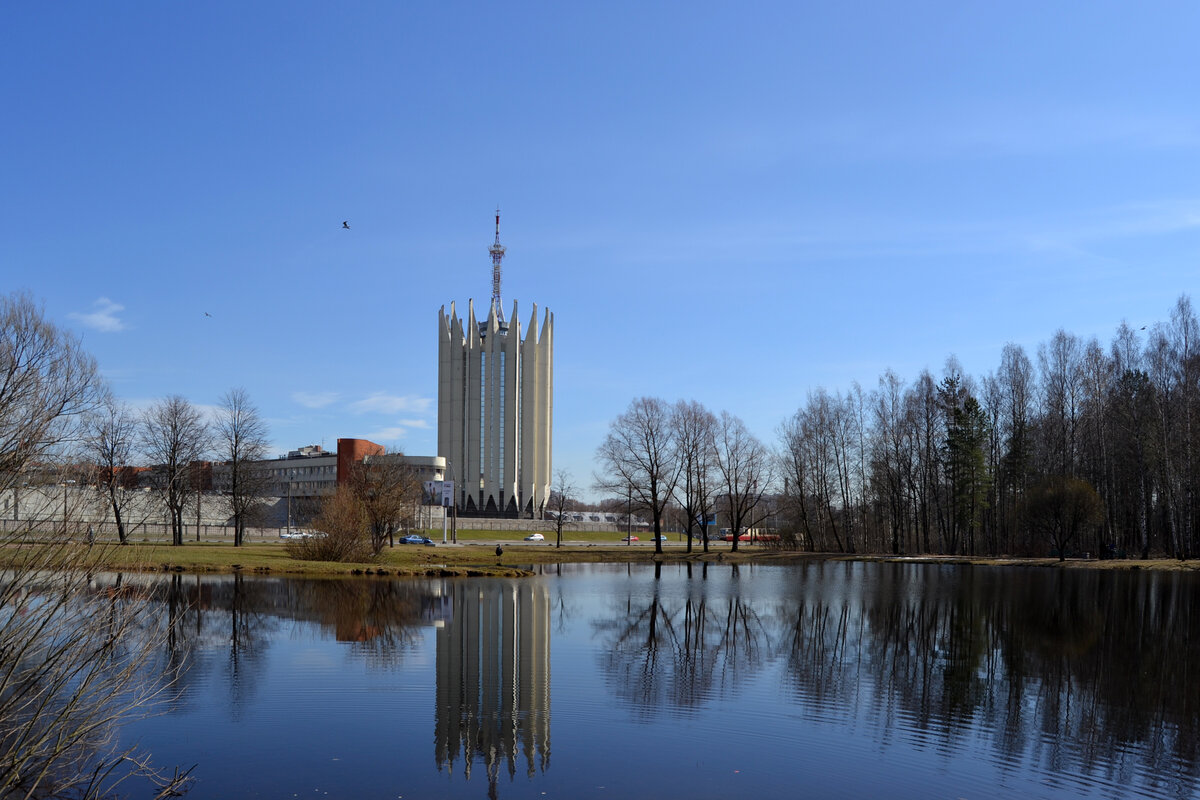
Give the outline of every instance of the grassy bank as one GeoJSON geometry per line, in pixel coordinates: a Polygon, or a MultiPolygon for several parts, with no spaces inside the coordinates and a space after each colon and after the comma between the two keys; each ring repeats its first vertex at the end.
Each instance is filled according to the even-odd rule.
{"type": "MultiPolygon", "coordinates": [[[[401,545],[385,549],[374,563],[309,562],[292,558],[283,542],[256,543],[237,548],[227,543],[189,543],[178,547],[153,543],[96,546],[91,552],[97,567],[119,571],[238,572],[283,575],[397,575],[401,576],[488,575],[525,575],[529,566],[560,563],[613,563],[692,560],[725,563],[798,563],[815,560],[847,560],[987,566],[1030,566],[1073,569],[1145,569],[1183,571],[1200,571],[1200,561],[1067,559],[1064,563],[1052,558],[977,558],[941,556],[895,557],[872,555],[811,554],[742,545],[737,553],[730,552],[728,543],[715,543],[707,555],[697,545],[689,555],[685,543],[667,542],[660,558],[650,542],[627,544],[612,541],[612,534],[597,534],[599,541],[574,541],[558,549],[550,542],[502,541],[503,554],[497,557],[493,537],[461,537],[458,545],[441,546],[401,545]]],[[[23,547],[0,547],[0,564],[10,564],[22,557],[23,547]]]]}
{"type": "MultiPolygon", "coordinates": [[[[523,575],[528,566],[554,563],[647,562],[654,560],[656,551],[651,543],[613,543],[610,538],[593,543],[577,541],[559,548],[550,543],[502,542],[503,554],[497,557],[495,540],[485,543],[470,539],[446,546],[399,545],[385,548],[374,563],[346,563],[303,561],[291,558],[284,543],[251,544],[238,548],[222,543],[188,543],[178,547],[162,544],[137,544],[97,548],[97,558],[103,566],[111,569],[132,571],[247,572],[287,575],[332,575],[355,574],[389,575],[523,575]]],[[[761,551],[753,553],[747,548],[738,554],[730,554],[726,546],[707,555],[708,559],[751,560],[770,555],[761,551]]],[[[666,544],[663,557],[667,560],[688,558],[685,545],[666,544]]],[[[697,546],[692,558],[705,558],[697,546]]]]}

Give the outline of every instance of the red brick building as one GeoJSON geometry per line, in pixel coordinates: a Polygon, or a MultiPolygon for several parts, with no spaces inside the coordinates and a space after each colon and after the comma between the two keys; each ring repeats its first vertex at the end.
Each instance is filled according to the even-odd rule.
{"type": "Polygon", "coordinates": [[[337,443],[337,482],[340,486],[347,481],[355,464],[361,463],[367,456],[379,456],[385,454],[385,447],[368,440],[349,438],[338,438],[337,443]]]}

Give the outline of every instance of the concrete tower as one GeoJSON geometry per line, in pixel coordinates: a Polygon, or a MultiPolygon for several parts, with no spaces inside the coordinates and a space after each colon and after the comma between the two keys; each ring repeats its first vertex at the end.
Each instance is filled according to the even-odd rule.
{"type": "Polygon", "coordinates": [[[486,320],[477,320],[472,299],[465,320],[460,320],[452,302],[448,315],[444,306],[439,310],[438,454],[448,459],[447,471],[455,483],[457,508],[466,513],[541,517],[550,492],[551,474],[553,362],[553,315],[547,310],[538,335],[538,307],[534,304],[527,331],[523,336],[515,300],[509,322],[504,321],[500,298],[500,260],[505,252],[499,241],[499,215],[497,211],[495,244],[489,249],[493,262],[493,295],[486,320]]]}

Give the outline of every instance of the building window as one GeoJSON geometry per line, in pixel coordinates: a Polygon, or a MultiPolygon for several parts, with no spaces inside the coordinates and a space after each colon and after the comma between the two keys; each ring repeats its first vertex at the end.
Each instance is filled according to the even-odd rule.
{"type": "Polygon", "coordinates": [[[486,473],[488,468],[486,458],[485,437],[487,410],[487,402],[489,386],[487,379],[487,356],[486,352],[480,352],[480,373],[479,377],[480,393],[480,412],[479,417],[480,421],[479,440],[479,462],[481,469],[481,473],[486,473]]]}
{"type": "Polygon", "coordinates": [[[506,353],[501,350],[500,359],[499,381],[497,388],[499,395],[499,439],[498,458],[499,462],[497,470],[502,496],[505,485],[505,457],[506,405],[507,395],[505,379],[506,369],[506,353]]]}

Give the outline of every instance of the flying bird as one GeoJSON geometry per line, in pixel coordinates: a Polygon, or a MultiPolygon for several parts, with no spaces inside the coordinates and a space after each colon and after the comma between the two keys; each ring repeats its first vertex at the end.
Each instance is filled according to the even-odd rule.
{"type": "Polygon", "coordinates": [[[209,312],[205,311],[204,314],[206,317],[210,317],[211,319],[212,315],[209,312]]]}
{"type": "Polygon", "coordinates": [[[344,229],[350,229],[350,227],[348,223],[348,221],[343,221],[342,225],[344,229]]]}

